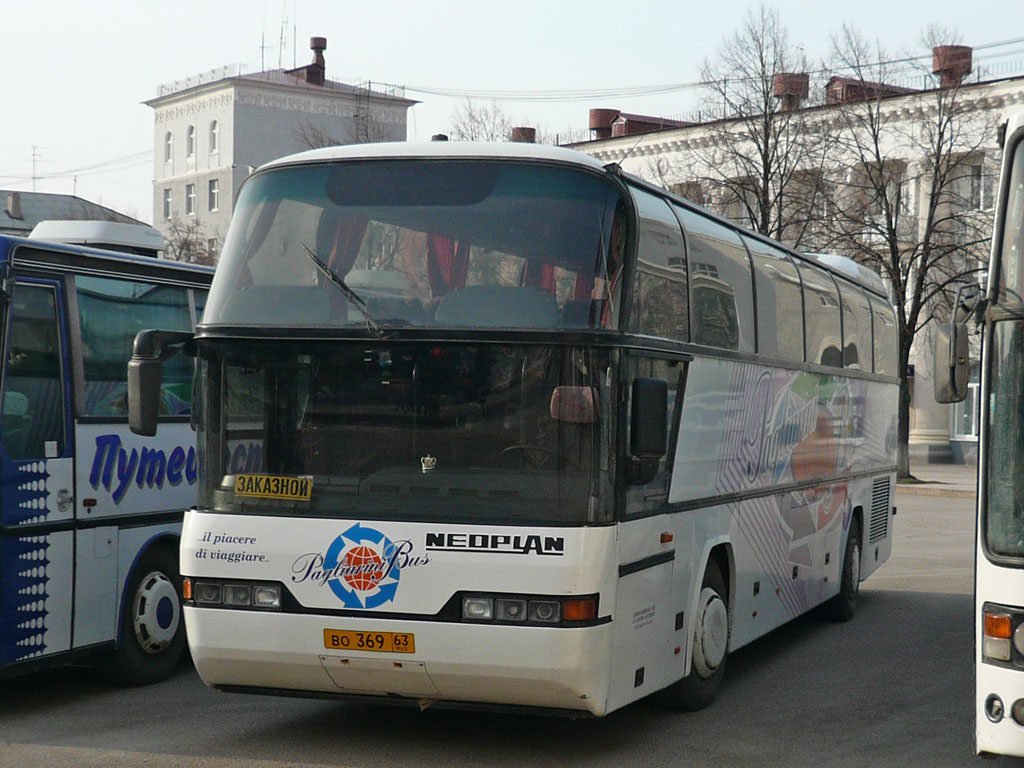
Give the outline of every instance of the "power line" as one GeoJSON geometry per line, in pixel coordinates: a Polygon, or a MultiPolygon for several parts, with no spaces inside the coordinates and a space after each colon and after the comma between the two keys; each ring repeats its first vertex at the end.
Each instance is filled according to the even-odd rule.
{"type": "MultiPolygon", "coordinates": [[[[589,89],[527,90],[462,89],[426,86],[405,86],[407,91],[444,97],[529,102],[564,102],[583,101],[608,98],[620,98],[624,99],[704,88],[712,84],[707,81],[687,82],[617,88],[589,89]]],[[[910,64],[926,60],[933,55],[929,53],[871,63],[867,67],[878,67],[891,65],[910,64]]],[[[982,50],[1024,43],[1024,36],[973,46],[973,50],[982,50]]],[[[812,75],[827,74],[834,71],[828,68],[820,68],[807,72],[812,75]]]]}

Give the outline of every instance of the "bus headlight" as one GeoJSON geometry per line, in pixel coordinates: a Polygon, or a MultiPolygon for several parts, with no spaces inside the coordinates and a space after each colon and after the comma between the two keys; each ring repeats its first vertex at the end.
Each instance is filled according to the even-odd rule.
{"type": "Polygon", "coordinates": [[[482,620],[491,620],[493,617],[494,600],[490,598],[472,597],[463,598],[462,607],[462,614],[464,619],[477,621],[482,620]]]}
{"type": "Polygon", "coordinates": [[[205,579],[197,579],[185,577],[183,591],[186,603],[198,607],[218,607],[223,608],[269,610],[281,610],[283,590],[281,584],[241,582],[234,580],[228,582],[205,579]]]}
{"type": "Polygon", "coordinates": [[[602,623],[610,618],[600,619],[597,614],[598,595],[565,597],[553,596],[491,594],[464,594],[455,596],[461,601],[461,620],[466,621],[513,625],[535,625],[569,627],[580,627],[602,623]]]}
{"type": "Polygon", "coordinates": [[[194,583],[193,591],[195,602],[202,604],[220,604],[222,600],[223,589],[221,584],[217,583],[203,582],[198,581],[194,583]]]}
{"type": "Polygon", "coordinates": [[[238,606],[246,606],[251,605],[251,600],[252,590],[251,586],[244,584],[226,584],[224,587],[224,601],[225,605],[238,606]]]}
{"type": "Polygon", "coordinates": [[[527,620],[527,601],[520,599],[497,599],[495,602],[495,618],[500,621],[522,622],[527,620]]]}
{"type": "Polygon", "coordinates": [[[271,608],[278,609],[281,605],[281,591],[279,587],[275,586],[254,586],[252,592],[252,602],[253,606],[261,608],[271,608]]]}
{"type": "Polygon", "coordinates": [[[529,620],[544,623],[558,623],[561,619],[561,606],[559,602],[555,601],[529,601],[529,620]]]}

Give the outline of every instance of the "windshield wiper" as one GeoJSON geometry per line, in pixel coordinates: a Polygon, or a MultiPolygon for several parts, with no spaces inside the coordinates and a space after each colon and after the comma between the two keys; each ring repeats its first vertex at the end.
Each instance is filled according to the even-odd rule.
{"type": "Polygon", "coordinates": [[[300,243],[309,258],[331,283],[337,287],[351,303],[353,303],[362,315],[369,331],[378,339],[385,339],[386,335],[376,320],[372,316],[364,299],[348,286],[343,279],[332,271],[320,258],[317,254],[304,243],[300,243]]]}

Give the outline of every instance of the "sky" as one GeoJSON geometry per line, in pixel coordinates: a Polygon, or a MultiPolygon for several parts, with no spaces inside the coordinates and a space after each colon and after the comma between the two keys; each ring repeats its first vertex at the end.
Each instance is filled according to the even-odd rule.
{"type": "MultiPolygon", "coordinates": [[[[87,3],[76,0],[0,0],[0,94],[4,104],[0,126],[0,188],[75,194],[151,223],[154,126],[153,111],[141,102],[156,96],[157,86],[229,64],[288,68],[310,62],[309,37],[327,37],[327,77],[348,82],[381,82],[428,90],[556,92],[553,101],[499,101],[500,108],[518,125],[531,125],[548,134],[587,128],[589,108],[605,107],[670,117],[697,107],[698,92],[692,88],[641,97],[606,96],[601,91],[697,82],[702,62],[715,54],[757,4],[738,0],[519,1],[405,0],[176,0],[172,3],[123,0],[87,3]],[[564,98],[580,90],[594,93],[579,101],[564,98]]],[[[1019,0],[858,0],[849,4],[780,0],[772,3],[794,44],[801,45],[812,63],[827,58],[831,36],[847,23],[895,55],[928,53],[921,45],[924,28],[935,23],[956,31],[964,44],[978,46],[1024,36],[1019,0]]],[[[408,140],[428,140],[433,133],[447,132],[460,99],[409,90],[406,95],[422,102],[409,111],[408,140]]],[[[1005,49],[1024,61],[1024,43],[1005,49]]]]}

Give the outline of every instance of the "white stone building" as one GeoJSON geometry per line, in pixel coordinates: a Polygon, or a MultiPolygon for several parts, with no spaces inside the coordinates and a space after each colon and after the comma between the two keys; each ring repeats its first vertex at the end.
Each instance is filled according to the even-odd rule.
{"type": "MultiPolygon", "coordinates": [[[[707,195],[707,184],[699,185],[686,174],[713,176],[698,166],[714,153],[708,151],[722,134],[723,123],[735,134],[742,122],[725,120],[654,130],[647,126],[652,119],[602,108],[590,111],[593,140],[571,146],[608,163],[619,163],[625,171],[661,185],[749,226],[740,216],[740,206],[714,191],[707,195]]],[[[951,407],[934,402],[931,359],[935,323],[930,323],[917,334],[910,362],[913,372],[909,447],[911,456],[919,460],[969,462],[976,460],[977,431],[975,390],[977,378],[975,373],[968,401],[951,407]]],[[[956,97],[972,111],[968,129],[976,132],[966,177],[964,199],[982,216],[991,216],[994,199],[994,183],[1002,150],[994,126],[1004,121],[1007,112],[1024,104],[1024,76],[961,84],[956,97]]],[[[906,130],[892,132],[884,149],[885,161],[900,164],[908,181],[904,199],[909,215],[902,216],[907,226],[899,235],[909,241],[919,236],[914,224],[923,222],[930,191],[914,171],[925,164],[919,148],[891,137],[911,134],[927,120],[935,98],[935,90],[917,91],[905,88],[891,88],[882,100],[883,120],[906,130]]],[[[841,108],[831,93],[829,99],[818,99],[819,105],[803,109],[813,120],[830,121],[830,110],[841,108]]],[[[807,97],[805,78],[802,95],[807,97]]],[[[800,109],[798,103],[788,107],[800,109]]]]}
{"type": "Polygon", "coordinates": [[[325,78],[326,38],[314,37],[310,42],[315,57],[311,64],[291,70],[275,70],[247,73],[239,66],[229,66],[159,87],[157,96],[145,102],[154,112],[153,222],[167,237],[175,227],[201,235],[201,250],[215,258],[225,235],[239,187],[254,168],[279,157],[319,146],[377,141],[405,141],[407,134],[407,111],[416,101],[405,98],[402,87],[379,84],[350,85],[325,78]]]}

